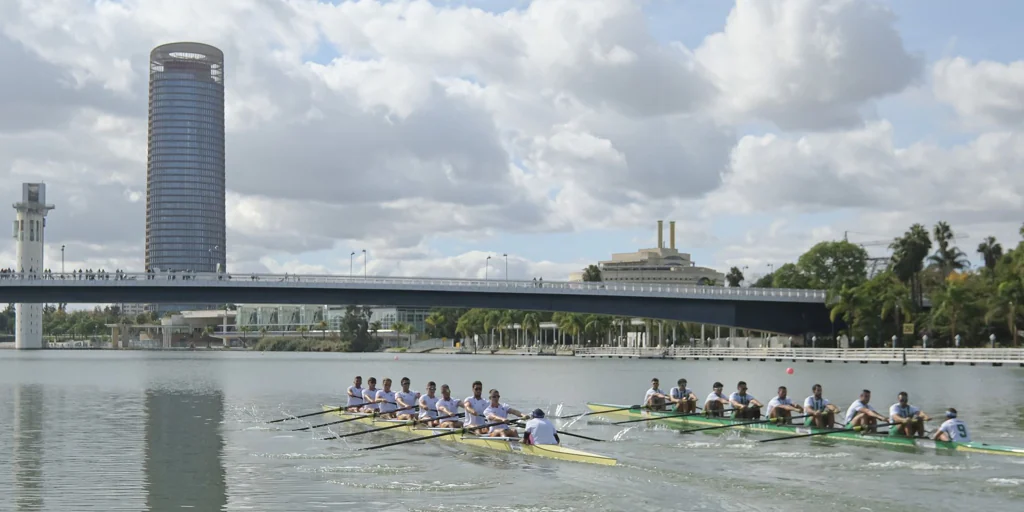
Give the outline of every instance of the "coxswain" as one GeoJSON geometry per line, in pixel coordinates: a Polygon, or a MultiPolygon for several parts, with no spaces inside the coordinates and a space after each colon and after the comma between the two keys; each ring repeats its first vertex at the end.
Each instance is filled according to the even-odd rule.
{"type": "Polygon", "coordinates": [[[677,381],[677,387],[673,387],[670,391],[669,397],[669,401],[676,404],[673,411],[685,414],[690,413],[695,413],[697,408],[696,404],[697,398],[691,389],[687,387],[687,381],[684,377],[677,381]]]}
{"type": "MultiPolygon", "coordinates": [[[[497,389],[490,389],[489,394],[490,402],[484,411],[483,415],[487,423],[493,423],[500,422],[507,420],[509,412],[510,413],[523,418],[524,414],[513,408],[506,403],[499,403],[500,395],[497,389]]],[[[501,437],[518,438],[518,432],[506,423],[502,423],[488,427],[486,435],[489,437],[501,437]]]]}
{"type": "Polygon", "coordinates": [[[924,422],[931,419],[917,407],[909,404],[908,392],[902,391],[898,393],[898,401],[889,408],[889,422],[894,423],[899,425],[892,425],[889,430],[890,435],[903,435],[907,437],[924,437],[925,433],[924,422]]]}
{"type": "Polygon", "coordinates": [[[440,416],[437,409],[437,404],[440,398],[435,395],[436,385],[434,381],[429,381],[427,385],[427,390],[425,395],[419,396],[418,402],[419,410],[418,419],[430,426],[437,426],[436,418],[440,416]]]}
{"type": "Polygon", "coordinates": [[[804,411],[807,416],[804,421],[805,425],[823,429],[828,428],[833,428],[835,421],[835,415],[839,412],[839,408],[826,399],[822,397],[822,387],[819,383],[812,386],[812,394],[805,399],[804,404],[804,411]]]}
{"type": "Polygon", "coordinates": [[[410,420],[417,417],[418,413],[414,409],[421,394],[410,390],[410,379],[407,377],[403,377],[400,382],[403,391],[395,393],[395,399],[397,412],[396,419],[405,420],[410,420]]]}
{"type": "Polygon", "coordinates": [[[847,410],[844,423],[847,428],[858,427],[863,427],[862,430],[866,431],[875,432],[878,421],[886,422],[887,418],[876,411],[873,407],[869,405],[871,394],[870,390],[864,389],[861,393],[859,399],[853,402],[847,410]]]}
{"type": "Polygon", "coordinates": [[[761,415],[760,410],[763,405],[751,395],[747,393],[747,384],[743,381],[739,381],[737,387],[737,391],[732,393],[729,398],[730,403],[734,409],[732,416],[733,419],[758,419],[761,415]]]}
{"type": "Polygon", "coordinates": [[[561,443],[555,427],[550,421],[546,419],[544,411],[538,408],[534,410],[525,424],[524,435],[523,439],[525,444],[544,445],[557,445],[561,443]]]}
{"type": "Polygon", "coordinates": [[[450,387],[446,384],[442,384],[441,389],[441,397],[436,404],[438,418],[446,417],[440,420],[438,426],[444,428],[457,428],[462,427],[462,422],[457,416],[460,403],[458,400],[451,398],[450,391],[450,387]]]}
{"type": "Polygon", "coordinates": [[[932,435],[932,439],[939,441],[949,441],[961,443],[970,443],[971,439],[965,423],[961,420],[957,418],[957,412],[955,408],[949,407],[945,413],[946,420],[942,424],[936,432],[932,435]]]}
{"type": "Polygon", "coordinates": [[[363,388],[361,387],[362,381],[361,376],[356,376],[353,382],[353,385],[348,387],[347,392],[348,397],[347,402],[346,410],[352,411],[357,410],[362,407],[365,402],[363,398],[363,388]]]}
{"type": "Polygon", "coordinates": [[[777,424],[791,424],[792,412],[803,412],[803,407],[793,402],[787,395],[787,388],[784,386],[780,386],[777,392],[777,396],[772,398],[769,402],[766,409],[766,417],[770,419],[778,419],[777,424]]]}
{"type": "Polygon", "coordinates": [[[663,411],[665,407],[665,402],[670,398],[660,390],[659,383],[659,379],[653,378],[651,381],[651,388],[646,392],[643,404],[644,408],[654,411],[663,411]]]}
{"type": "Polygon", "coordinates": [[[726,406],[731,404],[728,398],[723,393],[724,385],[720,382],[715,382],[713,385],[713,390],[707,397],[703,408],[706,416],[713,417],[722,417],[725,407],[726,406]]]}
{"type": "Polygon", "coordinates": [[[370,377],[367,381],[368,387],[363,390],[363,397],[364,405],[361,412],[371,413],[375,413],[379,411],[379,406],[376,402],[376,396],[378,389],[375,387],[376,383],[376,377],[370,377]]]}
{"type": "MultiPolygon", "coordinates": [[[[465,399],[462,404],[465,411],[464,424],[467,427],[479,426],[485,424],[483,412],[486,408],[488,403],[487,399],[482,398],[482,383],[479,381],[474,381],[472,385],[473,395],[465,399]]],[[[479,429],[485,433],[487,429],[479,429]]]]}
{"type": "Polygon", "coordinates": [[[395,393],[391,389],[392,380],[386,376],[383,380],[383,389],[377,390],[375,400],[378,405],[381,418],[391,418],[397,408],[395,404],[395,393]]]}

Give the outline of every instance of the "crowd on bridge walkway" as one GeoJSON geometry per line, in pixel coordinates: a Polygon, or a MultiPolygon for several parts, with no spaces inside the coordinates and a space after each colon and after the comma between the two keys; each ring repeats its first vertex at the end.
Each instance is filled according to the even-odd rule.
{"type": "Polygon", "coordinates": [[[128,279],[127,273],[119,269],[112,274],[104,269],[95,270],[91,269],[80,270],[75,270],[65,273],[54,273],[49,269],[37,270],[33,268],[17,271],[9,268],[0,270],[0,279],[32,279],[55,280],[110,280],[113,276],[113,279],[118,280],[128,279]]]}

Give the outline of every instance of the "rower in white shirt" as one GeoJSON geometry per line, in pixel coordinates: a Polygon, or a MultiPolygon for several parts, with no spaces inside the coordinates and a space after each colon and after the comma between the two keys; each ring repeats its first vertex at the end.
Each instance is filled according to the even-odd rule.
{"type": "Polygon", "coordinates": [[[391,389],[392,379],[385,377],[383,380],[383,389],[381,389],[376,392],[375,401],[377,402],[379,409],[381,418],[391,418],[397,408],[395,404],[395,394],[391,389]]]}
{"type": "Polygon", "coordinates": [[[787,425],[791,423],[792,412],[803,412],[803,407],[793,402],[787,395],[787,388],[784,386],[780,386],[777,392],[777,396],[772,398],[769,402],[766,409],[766,416],[770,419],[777,419],[777,424],[783,424],[787,425]]]}
{"type": "Polygon", "coordinates": [[[395,394],[396,409],[398,409],[396,419],[408,420],[418,417],[418,412],[414,410],[421,393],[410,390],[410,378],[404,377],[399,381],[403,390],[395,394]]]}
{"type": "Polygon", "coordinates": [[[450,394],[450,387],[446,384],[442,384],[441,389],[441,398],[437,401],[436,405],[438,417],[448,417],[439,421],[437,426],[443,428],[457,428],[462,427],[462,422],[457,416],[460,403],[458,400],[452,398],[450,394]]]}
{"type": "MultiPolygon", "coordinates": [[[[466,398],[463,402],[463,407],[466,412],[464,419],[464,425],[467,427],[477,426],[485,424],[483,412],[486,408],[488,403],[487,399],[482,398],[482,384],[479,380],[472,383],[473,395],[466,398]]],[[[487,429],[479,429],[485,432],[487,429]]]]}
{"type": "Polygon", "coordinates": [[[732,416],[733,419],[759,419],[761,415],[760,410],[763,405],[751,395],[747,393],[747,384],[743,381],[739,381],[736,392],[734,392],[729,396],[729,400],[734,409],[732,416]]]}
{"type": "Polygon", "coordinates": [[[871,394],[870,390],[864,389],[860,395],[859,400],[853,402],[847,410],[844,423],[847,428],[851,428],[857,426],[864,427],[863,432],[875,432],[878,421],[886,422],[887,418],[876,411],[873,407],[869,405],[871,394]]]}
{"type": "Polygon", "coordinates": [[[697,398],[691,389],[687,387],[687,381],[684,377],[677,381],[677,387],[673,387],[670,391],[669,396],[669,401],[676,404],[674,411],[683,414],[692,413],[696,412],[697,406],[697,398]]]}
{"type": "Polygon", "coordinates": [[[364,389],[361,387],[362,381],[361,376],[356,376],[353,382],[353,386],[348,387],[347,391],[348,399],[346,407],[347,410],[352,411],[358,410],[365,402],[362,395],[364,389]]]}
{"type": "Polygon", "coordinates": [[[924,422],[929,420],[930,418],[918,408],[910,404],[907,392],[901,391],[898,395],[898,401],[890,407],[889,414],[889,422],[899,424],[897,425],[892,425],[889,430],[889,435],[902,435],[908,437],[924,437],[925,433],[924,422]]]}
{"type": "Polygon", "coordinates": [[[426,421],[428,426],[437,426],[436,418],[440,416],[445,416],[442,414],[438,414],[437,404],[441,397],[435,396],[436,385],[433,381],[429,381],[427,385],[427,393],[419,397],[418,401],[419,409],[418,419],[421,421],[426,421]]]}
{"type": "Polygon", "coordinates": [[[713,385],[713,390],[707,397],[704,404],[704,413],[710,417],[723,417],[725,407],[731,405],[729,400],[723,393],[724,385],[720,382],[715,382],[713,385]]]}
{"type": "Polygon", "coordinates": [[[835,415],[839,412],[839,408],[826,399],[822,397],[822,387],[819,383],[812,386],[812,395],[807,397],[804,402],[804,411],[807,416],[804,422],[805,425],[820,428],[833,428],[835,421],[835,415]]]}
{"type": "Polygon", "coordinates": [[[362,393],[364,404],[361,412],[371,413],[375,413],[379,410],[379,406],[376,402],[376,394],[378,390],[375,386],[376,384],[376,377],[370,377],[367,382],[368,386],[362,393]]]}
{"type": "MultiPolygon", "coordinates": [[[[483,415],[487,423],[495,423],[507,420],[509,412],[510,413],[523,418],[524,414],[513,408],[508,403],[499,403],[500,395],[497,389],[490,389],[489,394],[490,402],[484,411],[483,415]]],[[[491,426],[486,429],[488,437],[503,437],[518,438],[518,432],[506,423],[491,426]]]]}
{"type": "Polygon", "coordinates": [[[665,408],[665,402],[669,397],[660,390],[659,383],[659,379],[655,378],[651,382],[651,387],[645,394],[643,405],[646,409],[656,411],[663,411],[665,408]]]}
{"type": "Polygon", "coordinates": [[[932,436],[932,439],[939,441],[951,441],[961,443],[970,443],[971,439],[965,423],[957,418],[957,412],[955,408],[950,407],[945,413],[946,419],[939,428],[932,436]]]}
{"type": "Polygon", "coordinates": [[[525,425],[524,444],[543,445],[558,445],[560,442],[555,426],[548,420],[545,417],[544,411],[538,408],[534,410],[525,425]]]}

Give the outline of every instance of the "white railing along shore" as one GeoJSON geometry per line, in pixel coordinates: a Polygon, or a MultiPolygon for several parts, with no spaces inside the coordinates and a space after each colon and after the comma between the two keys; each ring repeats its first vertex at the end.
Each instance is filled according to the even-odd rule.
{"type": "Polygon", "coordinates": [[[106,287],[132,287],[137,286],[178,287],[202,286],[215,287],[253,287],[365,289],[382,289],[420,291],[468,291],[549,294],[692,298],[719,300],[738,300],[825,303],[827,293],[822,290],[671,285],[667,284],[608,282],[575,282],[563,281],[441,278],[275,274],[237,274],[190,272],[156,273],[132,272],[79,274],[75,273],[13,273],[0,274],[0,288],[26,286],[51,286],[55,288],[87,286],[106,287]]]}
{"type": "Polygon", "coordinates": [[[633,348],[629,347],[588,347],[574,350],[577,357],[610,357],[743,360],[848,361],[887,362],[902,362],[905,356],[907,362],[922,363],[999,363],[1024,364],[1024,348],[872,348],[784,348],[696,347],[633,348]]]}

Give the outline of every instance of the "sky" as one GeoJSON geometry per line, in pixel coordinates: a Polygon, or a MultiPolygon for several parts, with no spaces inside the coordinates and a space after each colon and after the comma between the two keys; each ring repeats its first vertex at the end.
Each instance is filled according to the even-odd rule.
{"type": "MultiPolygon", "coordinates": [[[[702,265],[724,272],[736,265],[752,280],[822,241],[849,238],[880,258],[886,255],[885,243],[915,223],[950,222],[962,249],[978,264],[977,245],[988,235],[1015,246],[1024,216],[1024,38],[1013,24],[1024,17],[1024,2],[797,0],[462,0],[322,1],[304,0],[0,0],[0,196],[18,201],[21,182],[45,182],[53,209],[47,219],[46,267],[58,269],[63,245],[66,268],[142,270],[144,262],[149,50],[162,43],[190,40],[211,44],[226,52],[227,270],[237,272],[362,274],[365,248],[368,275],[504,278],[506,257],[509,278],[559,280],[615,253],[656,246],[656,220],[677,221],[677,247],[702,265]]],[[[0,244],[1,266],[14,266],[15,242],[7,237],[0,244]]]]}

